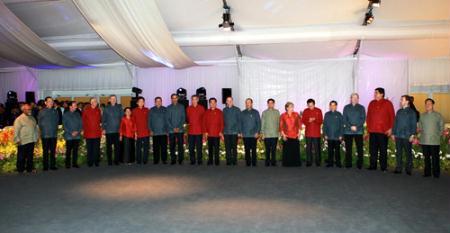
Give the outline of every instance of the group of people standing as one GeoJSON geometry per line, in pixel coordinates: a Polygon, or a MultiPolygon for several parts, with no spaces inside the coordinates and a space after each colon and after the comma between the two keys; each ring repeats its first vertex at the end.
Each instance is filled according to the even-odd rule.
{"type": "MultiPolygon", "coordinates": [[[[138,97],[135,108],[122,108],[114,94],[110,96],[108,105],[101,111],[95,98],[91,98],[90,104],[82,110],[78,109],[76,102],[71,102],[62,117],[62,122],[66,144],[66,155],[65,166],[78,168],[78,148],[82,136],[86,141],[88,167],[99,166],[100,160],[100,140],[103,134],[106,138],[106,152],[108,165],[119,164],[122,150],[124,163],[147,164],[150,148],[150,137],[152,137],[153,163],[174,164],[182,164],[184,159],[184,141],[186,132],[189,151],[190,165],[203,164],[203,142],[207,140],[208,148],[207,165],[220,165],[220,141],[225,141],[226,165],[237,165],[237,149],[238,141],[241,137],[244,143],[246,166],[257,166],[256,146],[259,139],[264,140],[266,160],[265,166],[277,166],[276,154],[279,138],[282,142],[282,166],[301,166],[300,147],[300,131],[305,125],[306,149],[306,166],[322,166],[321,150],[322,138],[327,142],[328,150],[327,167],[342,167],[340,152],[341,144],[345,142],[344,167],[351,168],[353,163],[353,143],[355,143],[357,156],[356,167],[361,169],[363,165],[364,126],[366,122],[369,135],[370,170],[377,170],[378,161],[382,171],[387,171],[387,149],[389,137],[395,140],[397,164],[394,173],[402,173],[403,168],[409,176],[412,171],[412,142],[420,133],[420,141],[425,159],[425,167],[424,176],[440,177],[439,147],[441,134],[444,129],[443,117],[433,109],[434,100],[428,98],[425,102],[426,112],[419,114],[415,108],[412,97],[407,95],[401,97],[401,107],[395,115],[393,104],[386,98],[384,88],[375,88],[374,99],[370,103],[367,110],[359,102],[359,97],[357,93],[352,94],[342,113],[336,110],[338,103],[334,100],[329,103],[329,110],[323,115],[321,109],[317,108],[313,99],[307,99],[307,107],[302,113],[294,112],[294,103],[288,101],[282,114],[276,109],[274,99],[267,99],[267,109],[260,114],[253,106],[253,100],[249,98],[245,100],[245,109],[241,110],[234,105],[232,96],[226,99],[226,106],[221,111],[217,106],[217,98],[210,98],[208,110],[199,104],[199,97],[194,94],[191,98],[191,105],[186,108],[179,103],[177,94],[171,94],[171,105],[163,107],[161,97],[156,97],[152,109],[146,108],[144,97],[138,97]],[[406,166],[403,165],[402,157],[406,157],[406,166]]],[[[33,172],[33,148],[39,137],[42,141],[44,170],[56,170],[55,153],[58,124],[60,120],[51,97],[46,97],[45,108],[39,112],[37,124],[31,113],[31,107],[25,103],[22,108],[23,114],[18,117],[14,123],[15,133],[14,140],[18,145],[17,172],[33,172]]]]}

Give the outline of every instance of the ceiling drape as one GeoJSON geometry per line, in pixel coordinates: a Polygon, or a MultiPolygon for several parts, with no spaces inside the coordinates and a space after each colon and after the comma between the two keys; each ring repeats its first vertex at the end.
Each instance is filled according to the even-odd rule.
{"type": "Polygon", "coordinates": [[[24,65],[32,67],[43,68],[72,67],[84,65],[83,64],[68,58],[51,47],[43,41],[14,14],[8,9],[2,1],[0,1],[0,56],[8,60],[24,65]]]}
{"type": "Polygon", "coordinates": [[[164,65],[173,68],[184,68],[196,65],[193,61],[187,56],[175,42],[160,13],[158,6],[154,0],[129,0],[125,1],[119,0],[72,0],[91,26],[103,39],[109,46],[125,59],[139,67],[152,67],[164,65]]]}

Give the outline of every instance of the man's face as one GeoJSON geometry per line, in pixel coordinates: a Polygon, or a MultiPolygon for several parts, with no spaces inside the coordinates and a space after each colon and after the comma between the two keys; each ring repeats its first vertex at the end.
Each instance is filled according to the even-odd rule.
{"type": "Polygon", "coordinates": [[[426,101],[425,106],[426,111],[432,111],[434,107],[432,101],[426,101]]]}
{"type": "Polygon", "coordinates": [[[54,102],[52,98],[48,98],[45,102],[46,107],[48,108],[52,108],[54,106],[54,102]]]}
{"type": "Polygon", "coordinates": [[[218,103],[214,100],[210,100],[209,103],[211,108],[214,109],[216,108],[217,104],[218,103]]]}
{"type": "Polygon", "coordinates": [[[161,107],[162,105],[162,100],[159,98],[155,100],[155,104],[157,107],[161,107]]]}
{"type": "Polygon", "coordinates": [[[401,97],[400,103],[402,107],[407,107],[408,103],[408,102],[405,97],[401,97]]]}
{"type": "Polygon", "coordinates": [[[229,96],[226,100],[226,105],[229,107],[233,106],[233,99],[230,97],[229,96]]]}
{"type": "Polygon", "coordinates": [[[75,102],[71,104],[69,109],[71,112],[75,112],[77,108],[77,102],[76,104],[75,102]]]}
{"type": "Polygon", "coordinates": [[[359,97],[356,95],[352,95],[351,98],[351,103],[354,104],[358,104],[359,102],[359,97]]]}
{"type": "Polygon", "coordinates": [[[173,95],[172,97],[171,95],[171,103],[173,104],[177,104],[178,102],[178,96],[177,95],[173,95]]]}
{"type": "Polygon", "coordinates": [[[374,98],[377,100],[379,100],[383,98],[383,94],[382,94],[378,91],[376,90],[374,93],[374,98]]]}
{"type": "Polygon", "coordinates": [[[312,110],[313,109],[315,108],[315,104],[312,102],[311,102],[307,104],[308,108],[312,110]]]}
{"type": "Polygon", "coordinates": [[[92,108],[96,108],[98,104],[96,99],[91,99],[90,102],[92,108]]]}
{"type": "Polygon", "coordinates": [[[268,108],[273,109],[275,105],[276,104],[272,101],[269,101],[267,104],[268,108]]]}
{"type": "Polygon", "coordinates": [[[115,105],[117,102],[117,97],[116,96],[111,96],[109,99],[109,103],[110,101],[111,105],[115,105]]]}
{"type": "Polygon", "coordinates": [[[334,103],[331,103],[329,106],[330,110],[332,111],[336,111],[337,107],[338,106],[334,103]]]}
{"type": "Polygon", "coordinates": [[[198,97],[192,97],[191,100],[193,105],[196,106],[198,103],[198,97]]]}
{"type": "Polygon", "coordinates": [[[137,104],[139,108],[143,108],[145,104],[145,101],[143,99],[139,99],[137,102],[137,104]]]}
{"type": "Polygon", "coordinates": [[[26,106],[25,104],[22,108],[23,113],[29,116],[31,116],[31,106],[26,104],[26,106]]]}
{"type": "Polygon", "coordinates": [[[251,100],[246,100],[245,103],[247,109],[248,109],[252,108],[252,104],[253,104],[251,100]]]}

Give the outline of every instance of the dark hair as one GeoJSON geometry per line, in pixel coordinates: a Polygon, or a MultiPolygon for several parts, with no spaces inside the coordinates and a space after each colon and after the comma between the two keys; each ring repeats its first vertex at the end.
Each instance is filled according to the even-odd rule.
{"type": "Polygon", "coordinates": [[[174,96],[178,97],[178,95],[174,93],[172,95],[171,93],[171,98],[175,97],[174,96]]]}
{"type": "Polygon", "coordinates": [[[209,99],[209,102],[213,101],[217,102],[217,99],[214,97],[213,97],[209,99]]]}
{"type": "Polygon", "coordinates": [[[374,90],[376,91],[383,95],[384,98],[385,96],[385,89],[381,87],[379,87],[374,90]]]}
{"type": "Polygon", "coordinates": [[[154,98],[154,101],[158,100],[158,99],[162,101],[162,98],[159,96],[158,96],[154,98]]]}
{"type": "Polygon", "coordinates": [[[310,99],[307,100],[307,104],[312,103],[315,105],[315,100],[310,98],[310,99]]]}
{"type": "Polygon", "coordinates": [[[408,95],[410,107],[414,112],[415,110],[416,116],[416,121],[419,122],[420,117],[420,113],[417,109],[414,103],[414,98],[415,97],[411,96],[408,95]]]}
{"type": "Polygon", "coordinates": [[[199,96],[194,94],[194,95],[191,96],[191,100],[193,98],[199,98],[199,96]]]}
{"type": "Polygon", "coordinates": [[[125,113],[127,111],[125,110],[130,110],[131,112],[131,108],[129,107],[125,107],[124,110],[125,113]]]}
{"type": "Polygon", "coordinates": [[[426,104],[428,101],[431,101],[434,106],[435,102],[432,98],[427,98],[425,101],[426,104]]]}
{"type": "Polygon", "coordinates": [[[247,98],[246,101],[248,101],[248,100],[252,102],[250,103],[253,103],[253,99],[251,98],[247,98]]]}
{"type": "Polygon", "coordinates": [[[140,100],[143,100],[145,103],[145,98],[141,96],[137,97],[136,103],[137,102],[140,100]]]}
{"type": "Polygon", "coordinates": [[[268,103],[272,101],[274,104],[275,102],[276,101],[272,98],[270,98],[267,100],[267,104],[268,103]]]}
{"type": "Polygon", "coordinates": [[[45,97],[44,101],[46,102],[48,99],[54,99],[50,96],[46,96],[48,97],[45,97]]]}
{"type": "Polygon", "coordinates": [[[337,101],[333,100],[331,101],[330,101],[329,105],[333,104],[334,103],[336,105],[338,105],[337,101]]]}

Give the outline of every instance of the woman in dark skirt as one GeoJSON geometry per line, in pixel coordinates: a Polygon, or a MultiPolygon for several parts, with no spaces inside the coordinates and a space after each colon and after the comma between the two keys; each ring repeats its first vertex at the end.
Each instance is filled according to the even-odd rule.
{"type": "Polygon", "coordinates": [[[125,108],[125,114],[121,121],[120,128],[120,141],[122,141],[123,148],[124,162],[128,164],[129,166],[134,160],[135,147],[136,131],[136,126],[134,121],[131,116],[132,112],[131,113],[131,108],[130,109],[129,107],[125,108]]]}
{"type": "Polygon", "coordinates": [[[296,112],[294,112],[294,104],[291,102],[287,102],[285,105],[286,112],[281,115],[280,120],[280,131],[283,138],[283,147],[282,162],[283,166],[301,166],[300,153],[300,148],[299,135],[301,124],[301,120],[300,115],[296,112]]]}

